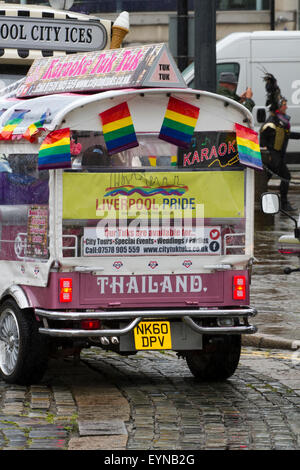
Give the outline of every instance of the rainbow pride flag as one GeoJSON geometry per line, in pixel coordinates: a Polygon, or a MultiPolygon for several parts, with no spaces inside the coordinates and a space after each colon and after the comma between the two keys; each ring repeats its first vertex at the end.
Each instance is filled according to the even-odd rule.
{"type": "Polygon", "coordinates": [[[16,110],[18,109],[14,110],[11,116],[8,121],[7,121],[0,134],[1,141],[2,140],[10,140],[12,137],[14,129],[18,126],[19,123],[23,121],[24,115],[30,110],[16,110]]]}
{"type": "Polygon", "coordinates": [[[130,148],[138,146],[138,144],[132,119],[127,102],[124,102],[99,114],[102,122],[103,132],[105,142],[107,149],[109,155],[117,153],[130,148]]]}
{"type": "Polygon", "coordinates": [[[198,119],[200,108],[173,97],[170,97],[165,115],[160,132],[159,137],[161,139],[174,144],[179,147],[188,148],[191,142],[192,136],[198,119]]]}
{"type": "Polygon", "coordinates": [[[38,170],[61,168],[67,168],[71,167],[70,137],[70,128],[64,128],[49,133],[44,140],[39,150],[38,161],[38,170]]]}
{"type": "Polygon", "coordinates": [[[35,139],[40,130],[42,130],[47,116],[47,112],[44,112],[39,121],[36,122],[31,124],[27,129],[23,135],[24,136],[22,137],[31,142],[34,142],[35,139]]]}
{"type": "Polygon", "coordinates": [[[240,163],[246,166],[259,170],[263,170],[263,166],[261,156],[260,147],[258,139],[258,134],[253,130],[239,124],[235,123],[236,136],[238,155],[240,163]]]}

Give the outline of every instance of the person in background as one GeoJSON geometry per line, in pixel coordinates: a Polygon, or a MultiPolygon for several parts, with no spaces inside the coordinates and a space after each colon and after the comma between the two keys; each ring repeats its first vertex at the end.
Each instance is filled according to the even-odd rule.
{"type": "Polygon", "coordinates": [[[84,151],[82,158],[82,164],[81,162],[82,169],[88,170],[90,172],[96,172],[101,171],[100,168],[120,167],[126,167],[126,161],[123,157],[121,152],[113,155],[109,155],[106,149],[101,145],[92,145],[84,151]]]}
{"type": "Polygon", "coordinates": [[[276,106],[271,106],[270,115],[267,120],[262,126],[260,130],[260,144],[261,148],[266,147],[268,151],[268,155],[264,164],[272,171],[267,173],[267,178],[270,179],[273,172],[281,178],[280,186],[281,206],[282,209],[288,211],[294,210],[287,198],[291,176],[291,175],[286,163],[286,151],[289,139],[300,139],[300,132],[290,132],[290,116],[286,115],[287,107],[287,100],[281,96],[276,106]]]}
{"type": "Polygon", "coordinates": [[[248,87],[244,93],[240,96],[236,94],[236,90],[238,81],[235,74],[231,72],[221,72],[219,79],[219,86],[217,92],[219,94],[230,98],[244,105],[248,110],[252,112],[252,110],[255,105],[254,101],[252,99],[253,94],[252,89],[248,87]]]}
{"type": "Polygon", "coordinates": [[[88,171],[96,172],[101,167],[111,167],[111,160],[109,156],[102,145],[93,145],[86,149],[83,154],[82,159],[82,168],[90,169],[88,171]]]}

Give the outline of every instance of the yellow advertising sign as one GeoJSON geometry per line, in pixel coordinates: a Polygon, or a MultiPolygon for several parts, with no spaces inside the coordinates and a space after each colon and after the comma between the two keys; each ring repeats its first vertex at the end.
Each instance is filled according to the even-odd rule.
{"type": "Polygon", "coordinates": [[[203,207],[203,218],[244,218],[244,171],[209,171],[149,172],[87,173],[63,173],[63,219],[101,219],[106,218],[113,214],[118,218],[135,218],[135,214],[146,216],[151,215],[157,211],[190,211],[195,218],[197,207],[203,207]]]}

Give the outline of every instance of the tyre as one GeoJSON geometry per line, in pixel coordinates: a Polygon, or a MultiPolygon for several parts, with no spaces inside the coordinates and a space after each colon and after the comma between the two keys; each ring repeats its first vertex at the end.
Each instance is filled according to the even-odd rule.
{"type": "Polygon", "coordinates": [[[241,335],[225,335],[212,337],[204,334],[203,339],[203,349],[199,350],[187,351],[185,354],[186,361],[189,368],[192,373],[198,380],[205,381],[220,381],[225,380],[234,374],[239,362],[241,347],[241,335]]]}
{"type": "Polygon", "coordinates": [[[38,332],[37,323],[34,318],[33,314],[30,310],[22,311],[13,300],[6,300],[0,308],[0,375],[7,383],[11,383],[23,385],[29,385],[38,382],[42,377],[46,369],[48,356],[47,338],[42,337],[38,332]]]}

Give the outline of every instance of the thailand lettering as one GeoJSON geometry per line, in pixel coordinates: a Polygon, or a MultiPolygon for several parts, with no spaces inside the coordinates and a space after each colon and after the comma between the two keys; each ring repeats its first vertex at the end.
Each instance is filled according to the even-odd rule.
{"type": "Polygon", "coordinates": [[[154,294],[177,293],[200,293],[202,290],[202,279],[200,275],[177,275],[173,276],[165,275],[158,278],[158,281],[155,276],[110,276],[112,277],[101,276],[97,277],[97,285],[99,288],[100,294],[114,295],[125,294],[154,294]]]}

